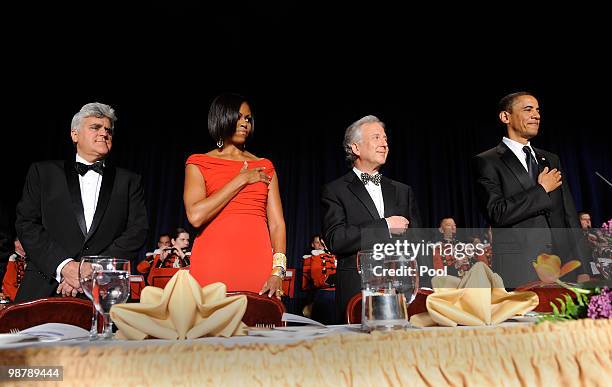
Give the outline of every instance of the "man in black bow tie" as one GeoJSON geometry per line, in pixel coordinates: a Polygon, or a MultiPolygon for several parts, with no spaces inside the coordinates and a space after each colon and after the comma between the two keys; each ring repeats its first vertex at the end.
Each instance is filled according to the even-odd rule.
{"type": "Polygon", "coordinates": [[[383,176],[379,173],[379,169],[384,165],[389,151],[384,125],[377,117],[369,115],[349,125],[345,133],[344,146],[347,159],[352,165],[352,170],[344,176],[324,186],[321,193],[322,209],[322,228],[325,240],[330,250],[338,259],[336,289],[336,301],[338,316],[344,317],[346,306],[351,297],[360,292],[361,285],[360,276],[357,271],[356,254],[372,241],[390,241],[391,235],[403,235],[409,227],[417,229],[420,225],[417,207],[411,187],[383,176]]]}
{"type": "Polygon", "coordinates": [[[25,275],[16,298],[20,302],[49,296],[55,293],[74,296],[81,290],[78,277],[79,260],[82,255],[107,255],[119,258],[134,258],[146,239],[148,224],[140,176],[125,169],[113,167],[105,160],[112,147],[116,115],[110,106],[99,103],[88,103],[72,118],[71,137],[76,149],[75,158],[67,161],[45,161],[32,164],[27,175],[22,197],[17,207],[16,231],[28,255],[29,260],[25,275]]]}
{"type": "MultiPolygon", "coordinates": [[[[481,208],[487,220],[493,226],[493,252],[492,267],[504,280],[506,287],[515,288],[538,278],[532,264],[541,253],[560,255],[563,262],[581,257],[576,238],[578,226],[574,202],[568,186],[564,182],[558,155],[531,146],[530,140],[538,134],[540,121],[538,100],[528,92],[517,92],[505,96],[499,103],[499,118],[504,125],[506,134],[498,146],[475,156],[476,182],[476,191],[481,208]]],[[[584,274],[584,263],[579,280],[585,280],[589,277],[584,274]]]]}

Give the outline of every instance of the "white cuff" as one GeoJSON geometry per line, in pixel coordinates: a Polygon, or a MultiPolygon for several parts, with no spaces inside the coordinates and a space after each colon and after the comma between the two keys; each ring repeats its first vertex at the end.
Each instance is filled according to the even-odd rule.
{"type": "Polygon", "coordinates": [[[56,280],[59,284],[61,281],[61,272],[64,266],[71,261],[73,261],[73,259],[71,258],[69,258],[60,263],[56,270],[56,280]]]}
{"type": "Polygon", "coordinates": [[[389,223],[388,218],[384,218],[386,222],[389,233],[389,238],[393,238],[392,233],[391,234],[389,223]]]}

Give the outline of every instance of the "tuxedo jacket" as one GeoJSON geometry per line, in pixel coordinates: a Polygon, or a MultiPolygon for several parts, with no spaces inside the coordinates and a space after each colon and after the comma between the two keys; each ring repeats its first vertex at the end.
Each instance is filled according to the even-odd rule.
{"type": "Polygon", "coordinates": [[[107,255],[119,258],[135,258],[139,250],[145,243],[148,230],[148,224],[141,178],[136,174],[127,170],[110,166],[105,167],[100,189],[95,213],[89,231],[87,231],[80,191],[79,178],[72,161],[45,161],[32,164],[27,174],[22,197],[17,207],[16,231],[28,257],[28,263],[24,279],[20,286],[16,300],[18,302],[47,297],[53,294],[58,285],[56,279],[56,270],[60,263],[69,257],[78,260],[85,255],[107,255]]]}
{"type": "MultiPolygon", "coordinates": [[[[356,253],[364,247],[363,243],[391,241],[386,220],[380,217],[372,199],[359,177],[352,170],[344,176],[324,186],[321,194],[322,216],[322,231],[325,242],[329,249],[338,259],[336,276],[336,302],[340,318],[344,317],[346,305],[353,295],[360,292],[361,286],[361,279],[357,271],[356,260],[356,253]]],[[[410,221],[410,228],[417,228],[421,226],[419,214],[413,192],[410,186],[390,179],[383,176],[381,180],[381,187],[384,204],[384,216],[403,216],[410,221]]]]}
{"type": "MultiPolygon", "coordinates": [[[[516,156],[502,141],[498,146],[475,156],[476,190],[479,205],[487,220],[493,228],[493,269],[501,275],[507,287],[515,287],[538,278],[531,263],[542,253],[555,253],[565,261],[582,257],[576,247],[579,226],[573,199],[566,181],[557,189],[548,194],[540,184],[534,181],[516,156]]],[[[540,172],[546,167],[550,169],[556,168],[563,173],[558,155],[533,147],[540,172]]]]}

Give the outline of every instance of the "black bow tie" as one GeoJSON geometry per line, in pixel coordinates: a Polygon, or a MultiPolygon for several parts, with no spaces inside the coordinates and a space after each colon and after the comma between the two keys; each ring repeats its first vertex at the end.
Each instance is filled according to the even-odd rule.
{"type": "Polygon", "coordinates": [[[103,167],[104,169],[103,161],[98,161],[93,164],[89,165],[78,162],[75,163],[75,168],[78,173],[82,176],[86,174],[89,170],[92,170],[96,172],[101,175],[103,175],[103,167]]]}
{"type": "Polygon", "coordinates": [[[364,185],[368,183],[368,181],[370,181],[374,184],[376,185],[380,185],[382,175],[379,173],[376,174],[372,176],[366,173],[361,173],[361,180],[363,181],[364,185]]]}

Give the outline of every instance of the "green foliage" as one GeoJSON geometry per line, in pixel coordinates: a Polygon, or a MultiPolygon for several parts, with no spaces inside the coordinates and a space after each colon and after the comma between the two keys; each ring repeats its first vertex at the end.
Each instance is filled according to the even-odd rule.
{"type": "Polygon", "coordinates": [[[538,323],[549,321],[555,322],[581,319],[586,317],[588,308],[589,299],[582,288],[580,292],[572,288],[571,289],[576,295],[576,300],[577,304],[575,303],[573,298],[566,294],[562,295],[564,299],[555,298],[559,305],[557,306],[553,301],[550,304],[553,311],[552,314],[542,315],[538,317],[538,323]]]}

